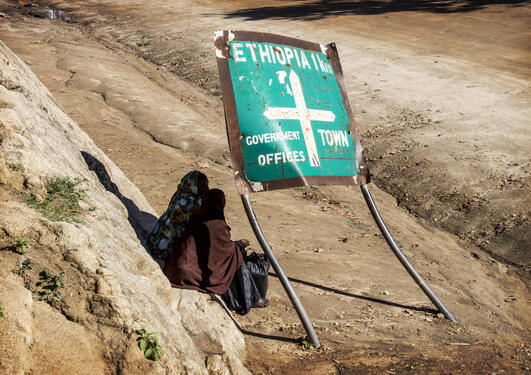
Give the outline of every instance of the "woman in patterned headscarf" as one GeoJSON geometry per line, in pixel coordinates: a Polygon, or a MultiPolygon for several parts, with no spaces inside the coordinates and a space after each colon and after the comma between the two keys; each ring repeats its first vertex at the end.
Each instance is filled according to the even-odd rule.
{"type": "Polygon", "coordinates": [[[243,239],[235,242],[231,240],[230,229],[225,221],[224,210],[226,202],[224,192],[218,189],[211,189],[203,195],[203,200],[200,210],[190,218],[190,224],[175,246],[164,267],[163,271],[170,281],[173,287],[197,290],[203,292],[221,295],[228,307],[243,315],[247,314],[252,307],[266,307],[270,305],[270,300],[262,296],[244,260],[243,248],[249,245],[249,240],[243,239]]]}
{"type": "Polygon", "coordinates": [[[160,218],[147,239],[147,244],[149,252],[158,260],[164,262],[168,257],[176,240],[180,238],[187,226],[191,215],[195,212],[199,210],[201,203],[200,199],[202,194],[208,191],[208,178],[202,173],[198,171],[191,171],[183,177],[171,199],[168,208],[160,218]]]}

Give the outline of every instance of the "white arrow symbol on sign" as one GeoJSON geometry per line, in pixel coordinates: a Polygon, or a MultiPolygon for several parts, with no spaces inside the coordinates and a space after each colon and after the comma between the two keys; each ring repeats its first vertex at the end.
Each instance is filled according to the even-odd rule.
{"type": "Polygon", "coordinates": [[[289,77],[290,82],[295,101],[295,108],[279,107],[269,107],[263,113],[265,117],[271,120],[279,119],[296,120],[300,121],[304,139],[306,146],[311,166],[320,166],[318,155],[312,128],[311,121],[318,121],[333,122],[335,118],[335,114],[331,111],[323,110],[307,109],[302,88],[299,78],[295,72],[291,70],[289,77]]]}

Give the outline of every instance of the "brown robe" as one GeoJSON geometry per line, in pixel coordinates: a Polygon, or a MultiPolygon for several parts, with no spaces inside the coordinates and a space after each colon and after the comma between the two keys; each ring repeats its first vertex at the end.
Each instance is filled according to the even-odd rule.
{"type": "Polygon", "coordinates": [[[235,272],[241,265],[243,261],[242,255],[235,244],[231,241],[228,227],[222,213],[217,215],[197,215],[192,217],[190,224],[170,255],[163,271],[174,287],[210,292],[220,295],[226,292],[232,281],[235,272]]]}

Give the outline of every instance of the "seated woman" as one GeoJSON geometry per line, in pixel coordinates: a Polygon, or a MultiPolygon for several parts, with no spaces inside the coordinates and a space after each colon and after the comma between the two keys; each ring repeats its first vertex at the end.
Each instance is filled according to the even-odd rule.
{"type": "MultiPolygon", "coordinates": [[[[164,272],[174,287],[198,290],[204,292],[222,295],[229,307],[244,315],[253,307],[264,307],[269,305],[269,301],[262,298],[244,262],[240,247],[230,239],[229,229],[224,216],[225,197],[223,191],[216,189],[211,189],[204,195],[202,205],[198,213],[192,216],[189,226],[181,238],[176,244],[164,268],[164,272]]],[[[248,240],[239,240],[241,244],[248,245],[248,240]]]]}
{"type": "Polygon", "coordinates": [[[200,198],[208,189],[208,177],[199,171],[191,171],[184,176],[181,181],[171,199],[168,208],[160,218],[147,239],[147,246],[149,251],[156,260],[162,265],[164,264],[174,246],[175,242],[180,238],[188,224],[190,218],[193,213],[199,210],[201,202],[200,198]]]}

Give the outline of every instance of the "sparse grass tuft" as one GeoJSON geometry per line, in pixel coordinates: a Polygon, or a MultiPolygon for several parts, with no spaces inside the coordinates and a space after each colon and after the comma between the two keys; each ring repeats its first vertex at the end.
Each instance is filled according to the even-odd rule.
{"type": "Polygon", "coordinates": [[[47,197],[40,201],[32,194],[24,194],[23,199],[24,203],[40,212],[45,217],[53,221],[83,222],[75,216],[83,212],[78,202],[86,196],[85,190],[80,190],[76,187],[83,181],[80,179],[73,180],[68,177],[53,179],[46,184],[47,197]]]}
{"type": "Polygon", "coordinates": [[[8,168],[13,171],[22,172],[25,170],[23,164],[19,163],[7,163],[8,168]]]}

